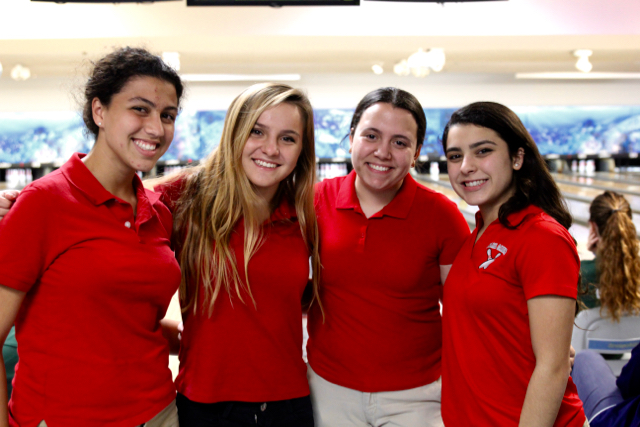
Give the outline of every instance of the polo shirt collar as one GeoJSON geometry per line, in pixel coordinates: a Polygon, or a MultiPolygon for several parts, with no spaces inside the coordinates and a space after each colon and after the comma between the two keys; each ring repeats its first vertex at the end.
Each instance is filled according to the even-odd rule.
{"type": "Polygon", "coordinates": [[[294,206],[283,196],[281,202],[271,215],[270,218],[265,223],[274,223],[272,222],[291,220],[298,217],[294,206]]]}
{"type": "MultiPolygon", "coordinates": [[[[530,215],[534,215],[543,212],[542,209],[532,204],[519,211],[511,214],[508,216],[508,220],[511,225],[516,225],[520,223],[524,220],[526,216],[530,215]]],[[[480,211],[478,210],[475,215],[476,225],[476,229],[478,230],[483,227],[484,222],[480,211]]],[[[497,219],[492,223],[499,223],[499,219],[497,219]]]]}
{"type": "Polygon", "coordinates": [[[106,190],[89,170],[82,161],[86,154],[78,153],[74,153],[69,160],[60,169],[69,182],[75,186],[79,190],[95,205],[100,205],[110,200],[115,199],[115,196],[106,190]]]}
{"type": "MultiPolygon", "coordinates": [[[[394,217],[402,219],[407,218],[415,197],[418,186],[416,182],[409,173],[407,174],[400,189],[392,201],[379,212],[373,215],[371,218],[386,216],[394,217]]],[[[338,209],[353,209],[358,212],[362,213],[360,203],[355,190],[355,184],[356,174],[354,169],[342,182],[339,189],[336,205],[338,209]]]]}
{"type": "MultiPolygon", "coordinates": [[[[69,182],[85,195],[87,199],[97,206],[112,200],[119,200],[112,194],[103,187],[82,161],[86,154],[78,153],[74,153],[69,160],[60,169],[69,182]]],[[[161,195],[154,192],[146,191],[139,176],[135,174],[133,180],[133,184],[137,199],[137,203],[136,222],[144,222],[152,216],[152,212],[151,207],[160,200],[161,195]]]]}

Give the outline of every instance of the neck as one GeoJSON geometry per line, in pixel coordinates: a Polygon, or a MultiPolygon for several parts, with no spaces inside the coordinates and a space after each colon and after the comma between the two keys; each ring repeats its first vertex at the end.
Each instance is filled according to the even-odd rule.
{"type": "Polygon", "coordinates": [[[83,158],[84,164],[105,189],[115,196],[129,202],[133,199],[135,200],[135,192],[133,186],[133,179],[136,171],[125,165],[118,159],[102,148],[104,144],[100,144],[97,140],[95,146],[87,156],[83,158]]]}
{"type": "Polygon", "coordinates": [[[379,191],[373,191],[365,185],[356,173],[355,186],[356,194],[363,212],[368,219],[370,217],[381,210],[393,200],[402,186],[403,180],[398,183],[398,185],[390,189],[379,191]]]}

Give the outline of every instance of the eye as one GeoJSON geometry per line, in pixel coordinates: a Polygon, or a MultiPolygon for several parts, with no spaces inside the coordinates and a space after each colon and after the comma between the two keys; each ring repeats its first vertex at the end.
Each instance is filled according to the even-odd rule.
{"type": "Polygon", "coordinates": [[[263,135],[263,132],[260,130],[256,128],[253,128],[251,131],[251,133],[252,135],[261,136],[263,135]]]}
{"type": "Polygon", "coordinates": [[[148,111],[146,107],[139,106],[135,106],[131,109],[139,113],[147,113],[148,111]]]}
{"type": "Polygon", "coordinates": [[[397,140],[392,143],[397,146],[402,148],[407,147],[409,146],[408,142],[407,142],[403,140],[397,140]]]}
{"type": "Polygon", "coordinates": [[[477,151],[478,156],[479,155],[485,155],[491,153],[493,150],[490,148],[482,148],[477,151]]]}
{"type": "Polygon", "coordinates": [[[447,161],[454,162],[460,159],[461,159],[462,156],[460,154],[455,153],[447,155],[447,161]]]}
{"type": "Polygon", "coordinates": [[[284,142],[295,144],[297,142],[295,138],[291,136],[283,136],[282,138],[284,142]]]}
{"type": "Polygon", "coordinates": [[[176,116],[172,114],[168,113],[165,113],[161,115],[162,120],[163,120],[170,123],[174,123],[176,119],[176,116]]]}
{"type": "Polygon", "coordinates": [[[365,139],[371,140],[375,140],[377,136],[374,134],[370,133],[368,134],[364,134],[361,136],[365,139]]]}

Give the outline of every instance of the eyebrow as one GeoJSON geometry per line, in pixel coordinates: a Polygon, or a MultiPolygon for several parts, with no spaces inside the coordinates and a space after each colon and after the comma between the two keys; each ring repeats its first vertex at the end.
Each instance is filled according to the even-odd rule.
{"type": "MultiPolygon", "coordinates": [[[[411,141],[411,138],[406,135],[400,134],[394,134],[396,135],[392,135],[391,138],[401,138],[406,140],[411,141]]],[[[362,130],[363,132],[368,131],[373,131],[378,133],[382,133],[380,130],[374,127],[369,127],[362,130]]]]}
{"type": "MultiPolygon", "coordinates": [[[[294,130],[292,129],[289,129],[285,130],[281,133],[289,134],[293,134],[297,136],[300,136],[300,134],[294,130]]],[[[255,125],[256,126],[267,129],[270,129],[270,127],[263,124],[259,122],[256,122],[255,125]]]]}
{"type": "MultiPolygon", "coordinates": [[[[496,146],[498,145],[494,142],[490,140],[484,140],[473,143],[469,146],[470,150],[478,147],[484,144],[490,144],[496,146]]],[[[446,150],[447,153],[451,151],[463,151],[458,147],[451,147],[446,150]]]]}
{"type": "MultiPolygon", "coordinates": [[[[134,97],[129,100],[130,101],[139,101],[144,103],[148,105],[153,108],[157,108],[157,105],[153,102],[145,98],[141,97],[134,97]]],[[[178,108],[174,106],[170,106],[166,108],[165,109],[165,110],[169,110],[178,111],[178,108]]]]}

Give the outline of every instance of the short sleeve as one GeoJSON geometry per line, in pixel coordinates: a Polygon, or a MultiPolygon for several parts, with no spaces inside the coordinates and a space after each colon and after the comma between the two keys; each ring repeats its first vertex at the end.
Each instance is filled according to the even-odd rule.
{"type": "Polygon", "coordinates": [[[24,189],[9,212],[0,223],[0,284],[21,291],[28,292],[32,286],[36,283],[46,268],[47,252],[51,245],[49,241],[49,227],[55,226],[54,220],[56,213],[55,207],[48,202],[49,198],[45,191],[32,186],[24,189]]]}
{"type": "Polygon", "coordinates": [[[177,203],[184,190],[186,183],[186,177],[182,176],[183,177],[173,180],[157,185],[153,189],[155,192],[160,194],[160,199],[164,205],[168,207],[171,212],[174,211],[177,203]]]}
{"type": "Polygon", "coordinates": [[[533,223],[523,234],[523,245],[516,258],[516,270],[527,301],[532,298],[544,295],[555,295],[576,299],[577,295],[579,271],[580,265],[576,247],[570,235],[566,229],[556,222],[547,220],[541,220],[533,223]]]}
{"type": "Polygon", "coordinates": [[[440,251],[439,260],[439,265],[448,265],[452,264],[464,242],[468,237],[470,233],[470,228],[456,204],[447,199],[440,201],[436,209],[436,224],[442,224],[437,226],[438,238],[438,243],[440,251]]]}

